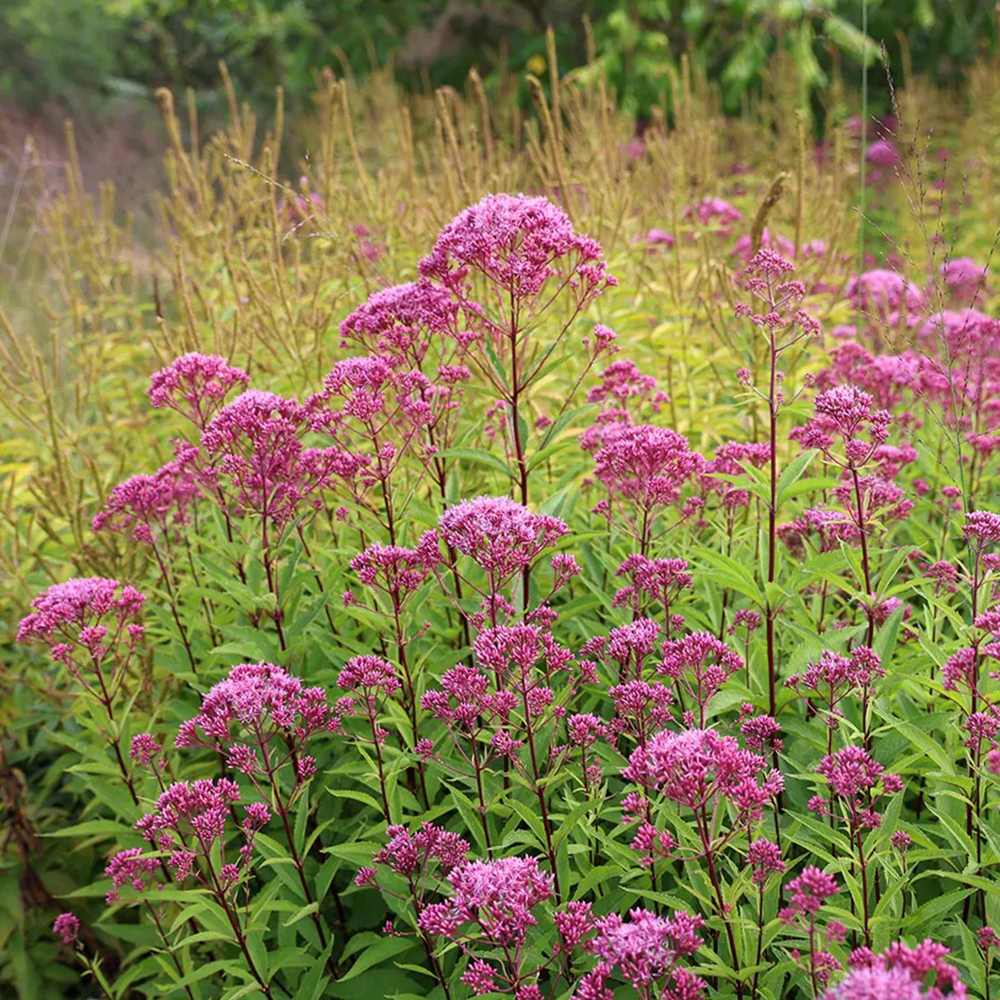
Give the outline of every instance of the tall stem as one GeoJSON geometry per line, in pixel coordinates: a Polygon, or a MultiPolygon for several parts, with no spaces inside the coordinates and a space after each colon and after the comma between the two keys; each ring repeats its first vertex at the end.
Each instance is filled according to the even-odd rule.
{"type": "MultiPolygon", "coordinates": [[[[730,954],[734,972],[738,972],[740,966],[733,929],[731,924],[726,914],[726,908],[716,867],[707,820],[702,809],[698,810],[695,815],[710,880],[716,900],[720,918],[722,920],[730,950],[730,954]]],[[[743,985],[741,980],[737,980],[737,996],[743,998],[743,985]]]]}
{"type": "MultiPolygon", "coordinates": [[[[775,330],[769,329],[769,391],[768,395],[769,427],[769,479],[767,584],[773,584],[776,576],[777,527],[777,487],[778,481],[777,458],[777,420],[779,404],[778,393],[778,349],[775,330]]],[[[765,616],[769,715],[776,719],[777,666],[774,629],[776,610],[771,603],[770,596],[765,594],[765,616]]],[[[778,792],[774,817],[776,838],[780,846],[780,816],[783,811],[783,794],[778,792]]],[[[772,751],[774,768],[778,767],[777,750],[772,751]]]]}
{"type": "Polygon", "coordinates": [[[268,528],[268,513],[266,505],[261,518],[261,533],[262,555],[268,588],[275,601],[275,609],[272,615],[275,626],[280,649],[283,651],[287,648],[282,623],[282,611],[276,569],[271,558],[269,533],[268,528]]]}
{"type": "Polygon", "coordinates": [[[868,621],[866,633],[866,645],[871,647],[874,636],[874,621],[875,609],[873,605],[874,601],[867,541],[867,526],[859,477],[856,468],[852,465],[851,470],[862,556],[862,569],[866,594],[868,598],[866,612],[868,621]]]}
{"type": "Polygon", "coordinates": [[[856,828],[855,837],[862,883],[862,908],[864,943],[866,947],[870,947],[871,941],[869,923],[869,895],[867,869],[867,860],[863,846],[862,831],[859,823],[856,828]]]}
{"type": "MultiPolygon", "coordinates": [[[[770,374],[769,379],[769,440],[770,450],[769,475],[767,583],[774,584],[776,572],[777,512],[777,413],[778,409],[777,354],[776,334],[772,330],[769,335],[770,374]]],[[[776,694],[777,680],[774,623],[776,611],[766,594],[766,638],[768,677],[768,698],[769,714],[776,717],[776,694]]]]}
{"type": "Polygon", "coordinates": [[[482,774],[483,768],[479,755],[477,739],[473,736],[471,740],[473,761],[477,791],[478,809],[485,843],[488,855],[492,857],[493,850],[490,837],[487,815],[487,811],[482,774]]]}
{"type": "MultiPolygon", "coordinates": [[[[762,960],[764,928],[764,885],[763,882],[759,885],[758,892],[757,921],[757,940],[755,960],[755,966],[760,966],[762,960]]],[[[753,1000],[755,1000],[757,993],[759,974],[760,971],[758,967],[754,973],[751,990],[753,1000]]]]}
{"type": "MultiPolygon", "coordinates": [[[[154,907],[148,901],[144,904],[154,923],[165,950],[169,956],[179,976],[183,978],[184,972],[179,960],[172,947],[154,907]]],[[[184,989],[190,1000],[194,1000],[193,994],[189,986],[185,986],[184,989]]]]}
{"type": "Polygon", "coordinates": [[[527,697],[527,689],[526,684],[523,680],[520,686],[525,717],[525,723],[531,763],[532,767],[533,785],[538,801],[546,844],[546,849],[554,881],[556,899],[561,902],[561,891],[557,869],[555,852],[552,840],[552,829],[544,792],[539,783],[540,777],[533,731],[533,727],[527,697]]]}
{"type": "Polygon", "coordinates": [[[152,545],[153,553],[161,574],[161,578],[168,596],[168,601],[172,615],[193,673],[197,676],[197,668],[187,631],[179,612],[176,593],[166,565],[154,540],[152,545]]]}
{"type": "MultiPolygon", "coordinates": [[[[289,850],[307,904],[314,904],[316,901],[306,877],[303,860],[296,846],[292,826],[282,791],[271,762],[266,740],[260,738],[261,734],[258,734],[265,769],[269,783],[272,789],[275,803],[281,820],[289,850]]],[[[318,912],[312,912],[311,917],[319,938],[321,948],[325,951],[327,947],[327,935],[318,912]]],[[[332,975],[337,976],[337,969],[330,958],[328,962],[328,968],[332,975]]]]}
{"type": "MultiPolygon", "coordinates": [[[[510,295],[510,326],[508,334],[511,358],[511,385],[510,408],[511,432],[518,472],[518,481],[521,505],[527,506],[529,497],[528,472],[524,446],[521,436],[519,406],[522,389],[519,381],[518,360],[518,321],[513,289],[510,295]]],[[[530,567],[526,566],[522,572],[523,609],[527,610],[529,602],[530,578],[530,567]]]]}
{"type": "MultiPolygon", "coordinates": [[[[434,950],[432,941],[424,931],[418,929],[418,934],[420,938],[434,974],[443,990],[446,1000],[450,1000],[451,995],[448,984],[434,950]]],[[[418,928],[421,913],[421,909],[415,885],[411,875],[409,881],[410,894],[414,904],[414,909],[418,928]]]]}
{"type": "MultiPolygon", "coordinates": [[[[247,963],[247,967],[268,1000],[272,1000],[273,993],[268,982],[263,978],[258,969],[249,950],[244,933],[237,916],[233,912],[225,895],[225,891],[219,882],[215,871],[209,863],[209,873],[213,887],[213,893],[217,902],[223,909],[234,935],[235,940],[247,963]]],[[[290,996],[288,991],[283,991],[290,996]]]]}
{"type": "Polygon", "coordinates": [[[387,794],[382,753],[377,721],[373,712],[369,708],[369,719],[376,756],[380,793],[385,820],[388,826],[392,824],[387,794]]]}

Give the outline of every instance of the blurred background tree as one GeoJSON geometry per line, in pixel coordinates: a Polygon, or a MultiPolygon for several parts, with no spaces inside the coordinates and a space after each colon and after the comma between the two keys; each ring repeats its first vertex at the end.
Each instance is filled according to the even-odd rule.
{"type": "MultiPolygon", "coordinates": [[[[399,80],[414,89],[461,84],[472,66],[494,87],[502,74],[544,70],[545,27],[555,27],[561,71],[604,72],[625,108],[640,117],[669,96],[670,76],[684,53],[701,64],[710,79],[721,81],[726,110],[734,113],[759,87],[764,67],[776,51],[784,50],[794,59],[806,89],[820,87],[842,59],[847,76],[878,59],[883,45],[895,79],[908,66],[940,83],[956,82],[982,49],[997,45],[995,11],[985,0],[838,0],[379,0],[5,0],[0,6],[0,97],[27,107],[56,102],[73,110],[97,106],[113,95],[146,93],[155,86],[192,87],[205,105],[217,99],[219,60],[225,60],[242,96],[268,104],[275,86],[282,85],[293,108],[310,94],[317,70],[329,65],[338,75],[363,74],[373,66],[391,63],[399,80]]],[[[872,74],[876,102],[887,93],[886,73],[872,74]]]]}

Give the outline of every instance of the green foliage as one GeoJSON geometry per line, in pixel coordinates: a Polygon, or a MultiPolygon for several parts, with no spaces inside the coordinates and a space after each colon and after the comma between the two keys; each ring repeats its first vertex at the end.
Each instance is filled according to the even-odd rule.
{"type": "MultiPolygon", "coordinates": [[[[339,75],[365,73],[398,57],[400,79],[412,86],[462,86],[472,66],[497,86],[506,74],[544,69],[544,27],[555,27],[561,72],[605,73],[625,110],[644,117],[678,86],[685,56],[722,83],[726,110],[734,112],[759,89],[767,63],[779,52],[789,55],[807,93],[821,87],[839,64],[845,77],[854,80],[861,65],[876,66],[884,46],[897,82],[905,65],[945,83],[959,80],[983,49],[996,45],[996,27],[989,5],[973,0],[870,0],[865,35],[858,0],[649,0],[581,2],[484,0],[455,8],[441,0],[386,0],[375,5],[358,0],[16,0],[0,10],[0,45],[10,56],[0,78],[0,91],[25,101],[93,99],[100,92],[134,93],[136,88],[190,87],[207,96],[218,88],[218,61],[225,60],[242,93],[268,103],[275,87],[283,85],[293,106],[302,104],[324,65],[339,75]],[[422,31],[419,53],[400,47],[422,31]]],[[[884,73],[871,74],[883,106],[888,100],[884,73]]]]}

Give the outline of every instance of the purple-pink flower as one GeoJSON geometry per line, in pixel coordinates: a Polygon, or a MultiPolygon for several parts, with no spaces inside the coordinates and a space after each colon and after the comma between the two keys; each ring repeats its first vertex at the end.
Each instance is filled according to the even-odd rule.
{"type": "Polygon", "coordinates": [[[535,907],[553,896],[553,877],[542,871],[535,857],[512,857],[493,861],[463,861],[449,872],[447,879],[453,893],[446,902],[431,904],[424,908],[419,921],[421,928],[430,935],[452,937],[466,924],[475,923],[476,931],[490,947],[515,948],[523,945],[529,928],[538,923],[535,907]]]}
{"type": "Polygon", "coordinates": [[[249,376],[242,369],[231,366],[221,356],[189,353],[177,358],[167,366],[153,373],[150,380],[149,399],[153,407],[174,409],[203,429],[231,390],[236,387],[245,387],[249,382],[249,376]]]}
{"type": "Polygon", "coordinates": [[[376,291],[341,323],[340,330],[343,348],[357,344],[370,354],[388,357],[396,367],[406,366],[420,369],[432,345],[439,344],[434,356],[441,356],[440,342],[445,339],[455,348],[459,306],[448,292],[425,279],[416,282],[406,283],[376,291]]]}
{"type": "MultiPolygon", "coordinates": [[[[73,579],[52,586],[32,600],[31,612],[20,621],[16,635],[17,642],[40,641],[48,645],[53,660],[64,665],[92,691],[86,678],[91,673],[101,673],[104,662],[110,659],[114,673],[122,675],[130,657],[145,633],[139,618],[146,598],[134,587],[109,578],[90,577],[73,579]]],[[[103,677],[105,687],[99,694],[104,701],[114,694],[112,681],[103,677]]]]}
{"type": "Polygon", "coordinates": [[[955,967],[945,960],[950,949],[926,938],[921,944],[911,947],[900,941],[893,943],[880,954],[874,954],[867,949],[857,949],[851,956],[851,971],[838,985],[825,994],[824,1000],[965,1000],[967,991],[955,967]]]}
{"type": "Polygon", "coordinates": [[[105,877],[110,878],[112,882],[112,888],[106,895],[106,901],[109,905],[119,901],[121,887],[128,885],[141,894],[149,887],[152,874],[160,869],[159,862],[155,855],[144,855],[141,848],[132,848],[117,852],[109,861],[104,871],[105,877]]]}
{"type": "Polygon", "coordinates": [[[734,738],[718,734],[713,730],[691,729],[677,733],[664,730],[633,751],[622,774],[625,779],[659,792],[675,803],[697,811],[710,807],[717,797],[729,800],[743,822],[749,823],[759,818],[763,809],[783,788],[783,778],[778,770],[768,770],[764,757],[741,748],[734,738]]]}
{"type": "Polygon", "coordinates": [[[94,531],[110,530],[115,533],[127,535],[137,541],[151,545],[168,534],[171,528],[187,525],[189,509],[200,494],[200,487],[188,461],[182,456],[166,464],[151,475],[136,475],[115,486],[108,496],[103,507],[93,518],[91,524],[94,531]]]}
{"type": "Polygon", "coordinates": [[[226,678],[215,685],[204,695],[199,713],[180,726],[176,741],[176,747],[208,746],[220,752],[239,742],[265,743],[276,737],[285,746],[293,746],[298,753],[315,734],[336,731],[340,722],[328,704],[326,691],[321,687],[305,687],[300,680],[274,664],[256,663],[234,665],[226,678]]]}
{"type": "Polygon", "coordinates": [[[579,987],[573,996],[577,999],[598,996],[596,979],[606,980],[616,973],[636,990],[645,991],[655,984],[662,984],[660,996],[677,1000],[700,1000],[708,985],[680,965],[680,960],[695,953],[703,943],[700,933],[705,921],[699,916],[680,911],[669,917],[661,917],[643,908],[630,910],[627,920],[614,913],[595,921],[595,934],[584,947],[599,958],[598,973],[581,993],[579,987]]]}
{"type": "Polygon", "coordinates": [[[52,931],[64,946],[71,946],[75,944],[78,937],[80,926],[79,918],[73,913],[65,912],[58,915],[52,925],[52,931]]]}
{"type": "Polygon", "coordinates": [[[420,261],[420,274],[438,282],[464,298],[469,278],[477,274],[518,300],[538,298],[548,283],[558,284],[573,279],[577,301],[586,301],[598,294],[613,281],[607,274],[600,245],[593,239],[576,233],[567,215],[545,198],[520,195],[498,194],[488,196],[464,210],[442,229],[430,254],[420,261]]]}
{"type": "Polygon", "coordinates": [[[220,491],[217,495],[239,515],[254,514],[279,527],[293,520],[304,504],[319,505],[319,492],[330,487],[336,477],[351,479],[364,464],[364,460],[336,448],[304,448],[300,439],[307,429],[307,411],[300,403],[268,392],[249,389],[220,410],[206,427],[201,441],[208,465],[204,473],[216,482],[220,491]]]}
{"type": "Polygon", "coordinates": [[[459,552],[473,559],[489,577],[496,589],[518,572],[530,566],[544,550],[557,542],[568,530],[566,524],[557,518],[533,513],[525,507],[507,498],[482,496],[472,500],[464,501],[447,509],[439,518],[439,530],[445,542],[459,552]]]}

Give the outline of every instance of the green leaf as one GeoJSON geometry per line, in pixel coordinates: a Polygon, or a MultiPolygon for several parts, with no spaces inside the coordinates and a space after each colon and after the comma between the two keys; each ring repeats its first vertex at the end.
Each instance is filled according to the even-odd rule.
{"type": "Polygon", "coordinates": [[[319,907],[318,902],[312,902],[302,907],[286,920],[283,922],[282,926],[287,928],[293,925],[303,918],[317,912],[319,907]]]}
{"type": "Polygon", "coordinates": [[[776,506],[779,510],[783,501],[787,496],[788,492],[798,481],[803,475],[817,454],[816,450],[809,450],[801,453],[783,470],[777,483],[776,500],[776,506]]]}
{"type": "Polygon", "coordinates": [[[849,22],[840,17],[833,14],[828,14],[824,22],[824,29],[826,34],[837,47],[851,55],[866,66],[870,66],[883,57],[883,50],[874,40],[860,31],[849,22]]]}
{"type": "Polygon", "coordinates": [[[355,978],[374,966],[379,964],[414,947],[414,942],[410,938],[389,937],[380,940],[365,949],[347,973],[338,980],[338,982],[345,982],[355,978]]]}
{"type": "Polygon", "coordinates": [[[511,479],[516,479],[515,475],[503,460],[493,453],[481,449],[463,448],[451,448],[440,451],[439,455],[444,458],[453,458],[494,469],[511,479]]]}
{"type": "Polygon", "coordinates": [[[92,820],[62,828],[46,833],[45,836],[57,838],[68,837],[103,836],[111,838],[119,838],[134,833],[132,827],[110,820],[92,820]]]}

